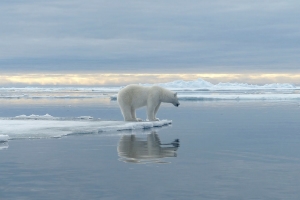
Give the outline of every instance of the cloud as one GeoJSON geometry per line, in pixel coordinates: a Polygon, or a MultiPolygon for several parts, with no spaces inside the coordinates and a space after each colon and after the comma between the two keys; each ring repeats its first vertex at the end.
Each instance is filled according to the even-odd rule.
{"type": "Polygon", "coordinates": [[[94,0],[84,1],[75,0],[57,1],[30,1],[0,1],[1,10],[0,33],[0,71],[5,72],[15,71],[19,72],[26,71],[37,72],[41,71],[58,72],[96,71],[101,72],[142,72],[165,73],[170,71],[174,72],[203,73],[252,73],[256,72],[271,73],[299,72],[300,37],[299,14],[300,3],[294,0],[278,1],[265,0],[257,1],[239,1],[233,0],[225,1],[177,1],[98,1],[94,0]]]}

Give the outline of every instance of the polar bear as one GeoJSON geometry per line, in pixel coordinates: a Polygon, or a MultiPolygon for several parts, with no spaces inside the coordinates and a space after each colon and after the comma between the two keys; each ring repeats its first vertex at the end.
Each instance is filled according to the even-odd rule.
{"type": "Polygon", "coordinates": [[[125,121],[143,121],[137,117],[136,119],[136,114],[135,110],[140,107],[147,106],[147,116],[149,121],[159,121],[159,119],[155,117],[161,103],[162,102],[168,103],[172,103],[173,105],[178,107],[180,104],[177,97],[177,93],[171,91],[158,86],[146,87],[138,85],[129,85],[124,88],[120,90],[118,94],[117,99],[119,105],[125,121]]]}

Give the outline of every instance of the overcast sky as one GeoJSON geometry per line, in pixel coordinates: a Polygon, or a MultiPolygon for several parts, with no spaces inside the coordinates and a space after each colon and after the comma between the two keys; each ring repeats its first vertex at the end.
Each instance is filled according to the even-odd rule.
{"type": "Polygon", "coordinates": [[[68,73],[76,72],[137,73],[300,73],[300,0],[295,0],[246,0],[187,0],[183,1],[175,0],[153,0],[149,1],[127,0],[112,0],[108,1],[94,0],[25,0],[1,0],[0,6],[0,73],[31,73],[35,72],[68,73]]]}

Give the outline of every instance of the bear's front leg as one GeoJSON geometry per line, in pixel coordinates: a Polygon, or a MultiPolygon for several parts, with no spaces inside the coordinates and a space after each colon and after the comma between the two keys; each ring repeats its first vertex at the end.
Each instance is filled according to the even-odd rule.
{"type": "Polygon", "coordinates": [[[157,119],[154,121],[159,121],[159,118],[156,118],[156,115],[161,103],[159,103],[155,108],[154,114],[154,118],[157,119]]]}
{"type": "Polygon", "coordinates": [[[155,118],[155,110],[156,106],[153,106],[153,104],[149,104],[151,105],[147,105],[147,116],[149,121],[159,121],[159,119],[157,118],[155,118]]]}

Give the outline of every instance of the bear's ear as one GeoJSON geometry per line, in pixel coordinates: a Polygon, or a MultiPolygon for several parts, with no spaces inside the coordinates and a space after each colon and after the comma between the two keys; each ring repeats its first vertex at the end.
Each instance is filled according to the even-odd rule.
{"type": "Polygon", "coordinates": [[[174,97],[177,97],[177,93],[174,93],[174,97]]]}

